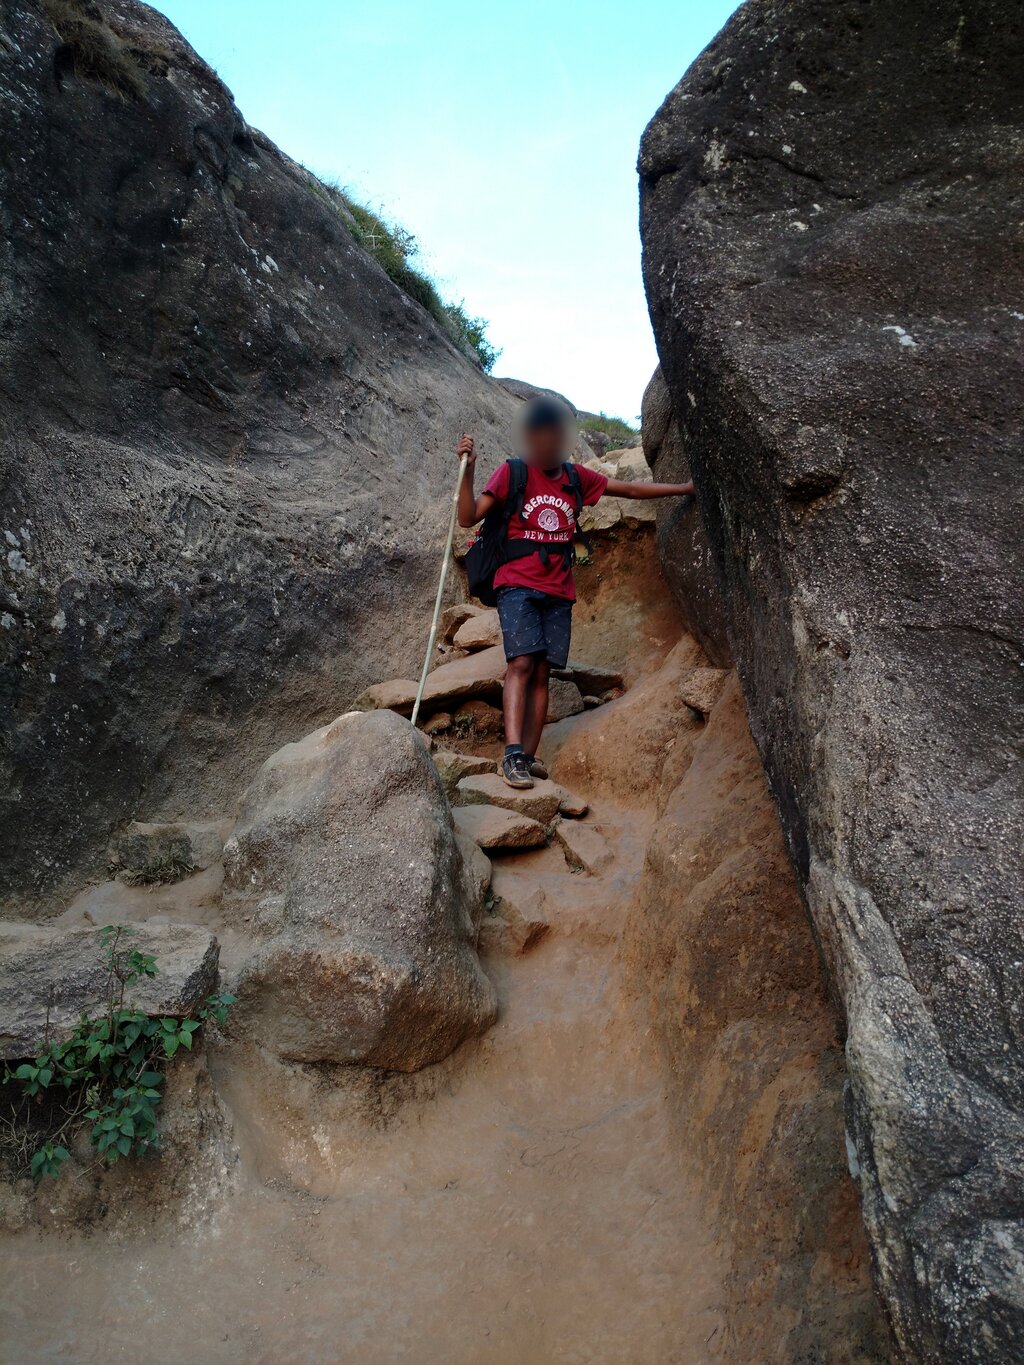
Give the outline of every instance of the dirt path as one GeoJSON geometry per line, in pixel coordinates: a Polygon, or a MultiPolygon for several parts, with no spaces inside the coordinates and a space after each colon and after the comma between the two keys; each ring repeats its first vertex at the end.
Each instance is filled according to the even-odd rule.
{"type": "Polygon", "coordinates": [[[501,996],[501,1020],[483,1040],[417,1077],[326,1087],[314,1096],[300,1084],[270,1072],[256,1085],[266,1059],[223,1057],[213,1065],[242,1149],[239,1184],[211,1221],[113,1244],[105,1234],[65,1241],[23,1233],[6,1281],[5,1357],[12,1360],[102,1362],[141,1357],[157,1362],[416,1362],[420,1365],[476,1365],[480,1362],[599,1362],[659,1365],[706,1361],[720,1324],[719,1274],[668,1130],[655,1050],[646,1044],[642,1019],[624,998],[617,944],[642,866],[647,829],[636,813],[599,805],[590,818],[606,835],[614,859],[599,877],[571,873],[556,848],[503,860],[496,869],[495,891],[514,902],[542,890],[550,933],[526,955],[488,959],[501,996]]]}

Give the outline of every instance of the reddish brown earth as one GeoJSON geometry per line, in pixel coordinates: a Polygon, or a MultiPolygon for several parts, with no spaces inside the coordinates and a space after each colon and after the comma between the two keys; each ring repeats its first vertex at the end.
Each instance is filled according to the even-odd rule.
{"type": "MultiPolygon", "coordinates": [[[[608,613],[578,654],[608,664],[628,645],[632,686],[620,700],[549,728],[545,746],[559,778],[592,804],[573,831],[593,872],[573,870],[559,845],[497,858],[481,951],[501,999],[498,1025],[442,1063],[411,1076],[283,1063],[249,1045],[220,1043],[208,1058],[216,1099],[200,1075],[196,1103],[218,1109],[225,1141],[177,1152],[175,1197],[155,1207],[138,1198],[129,1217],[53,1190],[54,1215],[20,1231],[9,1207],[2,1331],[6,1359],[103,1363],[130,1355],[158,1362],[415,1362],[419,1365],[598,1363],[620,1365],[885,1360],[887,1352],[870,1289],[859,1217],[842,1159],[841,1052],[810,935],[733,679],[705,722],[680,700],[687,675],[706,660],[678,627],[642,537],[622,600],[614,597],[615,575],[630,547],[617,541],[586,583],[583,600],[608,613]]],[[[132,914],[168,912],[170,888],[133,892],[132,914]]],[[[195,916],[217,927],[216,874],[206,873],[195,916]]]]}

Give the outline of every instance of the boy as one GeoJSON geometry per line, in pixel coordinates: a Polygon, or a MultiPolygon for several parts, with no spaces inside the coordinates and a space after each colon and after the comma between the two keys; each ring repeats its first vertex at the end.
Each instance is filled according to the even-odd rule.
{"type": "MultiPolygon", "coordinates": [[[[523,458],[528,470],[521,510],[512,511],[504,556],[494,580],[507,665],[504,687],[504,723],[506,743],[500,771],[506,783],[515,788],[532,788],[534,779],[548,776],[536,753],[547,714],[550,669],[564,668],[568,660],[572,607],[576,597],[572,568],[572,549],[576,531],[576,498],[564,458],[572,426],[568,411],[554,399],[538,398],[527,404],[522,422],[523,458]]],[[[472,489],[475,458],[473,437],[463,436],[456,453],[469,459],[459,496],[458,517],[461,527],[473,527],[509,494],[510,466],[504,461],[478,498],[472,489]]],[[[583,506],[594,505],[605,494],[634,500],[691,494],[695,485],[624,482],[576,465],[583,506]]]]}

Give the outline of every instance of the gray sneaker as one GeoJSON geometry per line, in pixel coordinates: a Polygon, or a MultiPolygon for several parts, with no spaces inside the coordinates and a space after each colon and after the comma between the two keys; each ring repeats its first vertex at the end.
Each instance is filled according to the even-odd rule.
{"type": "Polygon", "coordinates": [[[535,778],[545,780],[549,778],[549,773],[544,763],[533,755],[526,755],[526,761],[529,773],[535,778]]]}
{"type": "Polygon", "coordinates": [[[527,762],[527,756],[522,751],[505,755],[500,764],[499,773],[508,786],[518,789],[532,788],[534,784],[527,762]]]}

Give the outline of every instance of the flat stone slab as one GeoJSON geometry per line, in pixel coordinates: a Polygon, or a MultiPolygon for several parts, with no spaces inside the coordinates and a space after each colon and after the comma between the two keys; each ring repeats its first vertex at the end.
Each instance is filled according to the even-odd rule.
{"type": "Polygon", "coordinates": [[[204,870],[221,860],[226,836],[230,830],[230,822],[219,821],[181,822],[159,823],[132,822],[116,839],[113,850],[113,861],[118,864],[120,879],[128,881],[154,882],[172,881],[196,871],[204,870]]]}
{"type": "Polygon", "coordinates": [[[530,951],[550,932],[551,926],[547,915],[544,891],[529,884],[512,896],[505,893],[495,899],[494,914],[485,915],[481,923],[479,944],[481,951],[508,956],[522,955],[530,951]]]}
{"type": "Polygon", "coordinates": [[[549,780],[536,780],[533,788],[520,790],[510,788],[495,771],[493,762],[488,773],[464,777],[455,790],[454,803],[458,806],[488,804],[525,815],[543,824],[550,822],[558,812],[562,793],[560,788],[549,780]]]}
{"type": "Polygon", "coordinates": [[[431,754],[447,796],[451,799],[459,783],[466,777],[481,774],[493,774],[495,767],[494,760],[474,755],[468,755],[445,750],[438,750],[431,754]]]}
{"type": "MultiPolygon", "coordinates": [[[[57,929],[28,924],[11,923],[0,926],[0,1056],[8,1060],[35,1056],[48,1041],[62,1041],[71,1036],[83,1012],[91,1018],[106,1011],[109,1001],[109,970],[97,929],[57,929]]],[[[214,990],[218,979],[219,944],[207,930],[185,925],[131,924],[132,937],[122,939],[118,950],[135,948],[154,957],[159,971],[154,978],[144,978],[127,989],[126,1005],[152,1016],[186,1017],[214,990]]]]}
{"type": "Polygon", "coordinates": [[[502,634],[497,610],[491,609],[468,618],[456,632],[453,642],[456,648],[473,652],[502,644],[502,634]]]}
{"type": "Polygon", "coordinates": [[[477,804],[454,809],[453,814],[456,829],[474,840],[481,849],[497,851],[538,847],[546,843],[546,831],[543,825],[527,816],[491,805],[477,804]]]}
{"type": "Polygon", "coordinates": [[[729,670],[705,667],[694,669],[683,677],[680,683],[680,695],[685,704],[705,716],[709,714],[718,700],[729,678],[729,670]]]}
{"type": "Polygon", "coordinates": [[[559,804],[558,811],[561,816],[573,819],[579,819],[585,816],[589,810],[589,805],[585,800],[564,788],[559,788],[559,804]]]}
{"type": "Polygon", "coordinates": [[[594,875],[600,874],[612,861],[612,855],[604,836],[593,826],[570,820],[559,822],[555,828],[554,838],[562,848],[567,863],[570,867],[594,875]]]}
{"type": "Polygon", "coordinates": [[[484,614],[487,609],[468,603],[456,603],[444,608],[441,615],[439,625],[439,639],[446,643],[451,643],[454,636],[463,624],[472,617],[484,614]]]}
{"type": "MultiPolygon", "coordinates": [[[[501,646],[493,646],[436,668],[427,677],[423,697],[423,706],[434,707],[473,697],[491,700],[500,698],[507,663],[501,646]]],[[[378,684],[368,689],[355,705],[358,710],[388,709],[410,716],[414,704],[418,682],[406,679],[397,679],[378,684]]]]}
{"type": "Polygon", "coordinates": [[[552,670],[552,675],[557,678],[566,679],[575,683],[582,693],[598,696],[609,690],[624,687],[624,676],[615,670],[598,665],[589,665],[570,660],[565,669],[552,670]]]}
{"type": "Polygon", "coordinates": [[[549,695],[546,722],[550,724],[580,713],[584,708],[583,698],[579,688],[573,681],[552,677],[549,683],[549,695]]]}

